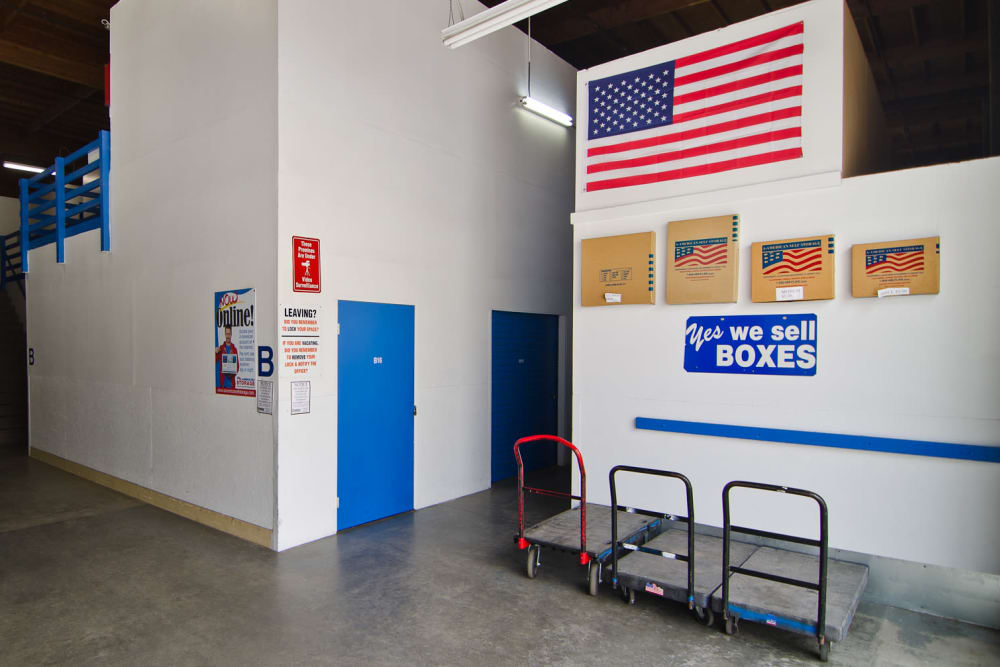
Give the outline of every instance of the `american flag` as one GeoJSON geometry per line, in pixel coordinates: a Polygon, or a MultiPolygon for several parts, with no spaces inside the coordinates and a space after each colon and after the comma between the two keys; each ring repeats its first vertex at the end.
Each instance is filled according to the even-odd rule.
{"type": "Polygon", "coordinates": [[[675,250],[674,267],[680,267],[689,265],[722,266],[727,263],[728,246],[726,237],[712,238],[675,242],[675,250]]]}
{"type": "Polygon", "coordinates": [[[924,245],[914,245],[913,246],[872,249],[866,250],[866,274],[887,273],[897,273],[923,271],[924,245]]]}
{"type": "Polygon", "coordinates": [[[817,240],[767,245],[762,246],[762,263],[763,275],[790,273],[798,273],[820,269],[822,265],[822,242],[817,240]]]}
{"type": "Polygon", "coordinates": [[[589,82],[589,98],[586,190],[595,191],[675,180],[782,161],[801,157],[801,114],[803,59],[803,22],[663,63],[589,82]]]}

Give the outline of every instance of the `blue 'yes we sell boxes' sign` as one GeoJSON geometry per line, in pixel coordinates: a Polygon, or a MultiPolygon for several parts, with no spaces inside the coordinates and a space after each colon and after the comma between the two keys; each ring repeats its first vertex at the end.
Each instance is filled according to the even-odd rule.
{"type": "Polygon", "coordinates": [[[764,374],[777,375],[815,375],[817,362],[817,318],[815,314],[709,317],[688,317],[685,335],[684,369],[689,372],[764,374]]]}

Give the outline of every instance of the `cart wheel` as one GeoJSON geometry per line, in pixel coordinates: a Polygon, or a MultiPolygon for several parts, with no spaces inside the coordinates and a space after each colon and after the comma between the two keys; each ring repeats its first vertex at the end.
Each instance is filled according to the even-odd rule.
{"type": "Polygon", "coordinates": [[[531,545],[527,551],[526,574],[529,579],[533,579],[537,576],[538,562],[540,547],[537,545],[531,545]]]}
{"type": "Polygon", "coordinates": [[[830,650],[830,641],[823,642],[819,646],[819,657],[821,662],[828,662],[829,658],[830,650]]]}
{"type": "Polygon", "coordinates": [[[709,627],[714,624],[714,613],[710,607],[694,607],[692,612],[696,619],[704,626],[709,627]]]}
{"type": "Polygon", "coordinates": [[[623,601],[627,604],[632,605],[636,605],[636,597],[635,590],[627,587],[622,587],[621,592],[623,601]]]}
{"type": "Polygon", "coordinates": [[[598,594],[598,590],[600,575],[600,563],[596,561],[591,560],[588,566],[588,591],[591,596],[595,596],[598,594]]]}
{"type": "Polygon", "coordinates": [[[725,621],[725,633],[728,635],[735,635],[738,629],[737,621],[736,617],[732,616],[728,616],[725,621]]]}

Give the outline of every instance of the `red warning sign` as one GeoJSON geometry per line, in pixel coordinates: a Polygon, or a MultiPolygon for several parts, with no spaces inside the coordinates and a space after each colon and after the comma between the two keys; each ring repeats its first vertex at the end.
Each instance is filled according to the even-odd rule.
{"type": "Polygon", "coordinates": [[[293,292],[310,292],[317,293],[321,292],[320,257],[320,239],[293,236],[293,292]]]}

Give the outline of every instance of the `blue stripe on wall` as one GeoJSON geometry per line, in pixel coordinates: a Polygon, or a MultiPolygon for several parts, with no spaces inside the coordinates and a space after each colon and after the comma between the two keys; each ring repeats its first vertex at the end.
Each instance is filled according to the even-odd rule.
{"type": "Polygon", "coordinates": [[[861,450],[965,460],[992,462],[1000,463],[1000,446],[986,446],[880,437],[851,435],[795,430],[743,426],[698,422],[636,417],[634,426],[638,429],[754,440],[861,450]]]}

